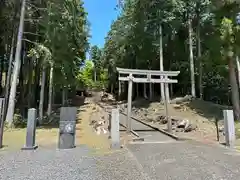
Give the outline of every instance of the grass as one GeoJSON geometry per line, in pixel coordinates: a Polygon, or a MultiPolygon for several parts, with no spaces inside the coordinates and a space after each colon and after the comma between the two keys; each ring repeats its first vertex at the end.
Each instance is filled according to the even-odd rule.
{"type": "Polygon", "coordinates": [[[240,151],[240,122],[235,122],[235,133],[236,139],[235,146],[236,150],[240,151]]]}
{"type": "MultiPolygon", "coordinates": [[[[90,126],[91,116],[95,109],[93,104],[87,104],[89,105],[84,105],[80,107],[77,115],[76,136],[76,146],[81,145],[85,145],[92,149],[92,153],[103,154],[111,152],[110,145],[107,135],[97,135],[94,131],[92,127],[90,126]]],[[[0,150],[0,151],[11,150],[18,150],[22,148],[25,144],[26,138],[26,127],[21,129],[5,129],[3,140],[4,148],[0,150]]],[[[37,128],[36,133],[36,145],[43,147],[52,147],[56,148],[57,147],[59,132],[59,127],[55,128],[37,128]]]]}
{"type": "MultiPolygon", "coordinates": [[[[25,144],[26,138],[26,128],[21,128],[23,129],[9,129],[5,130],[4,134],[3,139],[4,148],[2,149],[9,150],[14,149],[18,149],[22,148],[25,144]]],[[[46,129],[42,129],[42,128],[36,130],[36,144],[44,147],[48,146],[57,145],[58,137],[58,128],[46,129]]]]}
{"type": "Polygon", "coordinates": [[[240,139],[240,122],[236,122],[235,125],[235,131],[236,139],[240,139]]]}

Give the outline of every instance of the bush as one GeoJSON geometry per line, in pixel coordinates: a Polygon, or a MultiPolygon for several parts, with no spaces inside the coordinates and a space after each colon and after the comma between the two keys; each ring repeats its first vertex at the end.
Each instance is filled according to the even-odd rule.
{"type": "Polygon", "coordinates": [[[23,119],[21,115],[19,114],[14,114],[13,123],[13,127],[16,128],[25,128],[27,125],[27,121],[23,119]]]}

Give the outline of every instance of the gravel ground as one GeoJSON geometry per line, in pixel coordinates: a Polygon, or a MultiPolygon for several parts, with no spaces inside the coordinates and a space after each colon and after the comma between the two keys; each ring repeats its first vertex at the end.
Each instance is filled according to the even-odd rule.
{"type": "Polygon", "coordinates": [[[221,147],[215,146],[205,145],[195,142],[174,142],[176,143],[154,144],[149,144],[145,145],[137,144],[132,144],[128,146],[128,147],[136,157],[143,168],[148,175],[150,179],[155,180],[239,180],[240,172],[240,153],[234,152],[221,147]]]}
{"type": "Polygon", "coordinates": [[[96,180],[94,179],[103,180],[109,180],[136,179],[141,180],[145,179],[138,164],[134,158],[127,150],[123,150],[110,154],[102,156],[98,156],[93,153],[88,149],[84,147],[80,147],[73,149],[69,150],[39,149],[35,152],[27,151],[22,151],[7,153],[9,152],[1,152],[0,157],[1,166],[0,167],[0,179],[3,180],[66,180],[96,180]]]}
{"type": "Polygon", "coordinates": [[[0,179],[3,180],[65,180],[69,179],[74,180],[146,180],[232,180],[238,180],[240,175],[240,158],[239,153],[215,146],[205,145],[195,142],[171,142],[167,143],[133,144],[128,144],[128,149],[124,149],[103,155],[98,155],[92,150],[83,146],[71,150],[41,149],[34,151],[21,151],[9,152],[5,151],[0,153],[0,179]]]}

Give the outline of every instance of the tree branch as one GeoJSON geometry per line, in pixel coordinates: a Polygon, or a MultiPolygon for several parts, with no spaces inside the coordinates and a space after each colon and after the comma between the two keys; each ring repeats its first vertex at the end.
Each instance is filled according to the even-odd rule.
{"type": "Polygon", "coordinates": [[[29,34],[41,37],[43,35],[35,34],[37,33],[28,32],[24,32],[24,34],[29,34]]]}

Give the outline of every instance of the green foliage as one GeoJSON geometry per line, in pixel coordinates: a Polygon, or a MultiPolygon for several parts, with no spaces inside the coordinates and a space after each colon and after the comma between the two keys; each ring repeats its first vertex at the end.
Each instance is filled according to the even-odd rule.
{"type": "Polygon", "coordinates": [[[101,69],[100,74],[100,80],[98,81],[99,83],[99,87],[98,85],[99,90],[101,88],[106,88],[108,83],[108,73],[106,69],[101,69]]]}
{"type": "Polygon", "coordinates": [[[101,49],[97,48],[99,47],[95,45],[96,46],[91,47],[90,54],[91,59],[94,64],[94,68],[98,70],[101,68],[101,62],[102,54],[101,49]]]}
{"type": "MultiPolygon", "coordinates": [[[[159,28],[162,24],[163,34],[163,48],[164,70],[178,70],[181,72],[178,78],[179,83],[173,86],[176,94],[184,95],[190,92],[190,76],[188,40],[188,34],[187,21],[189,17],[192,21],[193,31],[193,45],[194,61],[196,69],[196,83],[198,83],[199,69],[199,59],[197,56],[197,33],[198,23],[200,29],[201,55],[203,74],[204,98],[207,100],[213,100],[215,95],[219,97],[219,103],[224,103],[229,104],[229,84],[227,64],[224,57],[227,53],[232,52],[240,54],[239,47],[240,43],[239,39],[240,35],[239,26],[235,24],[236,20],[236,13],[240,11],[239,5],[232,1],[198,0],[179,1],[165,0],[125,0],[124,6],[121,10],[120,15],[117,20],[112,23],[111,28],[107,35],[103,52],[103,65],[108,69],[111,83],[117,87],[115,79],[117,75],[115,71],[115,67],[121,67],[137,69],[159,69],[159,28]]],[[[199,86],[196,86],[198,91],[199,86]]]]}
{"type": "Polygon", "coordinates": [[[92,77],[93,75],[93,63],[89,60],[85,62],[85,67],[81,70],[80,71],[78,75],[77,76],[77,87],[80,88],[92,88],[94,84],[93,83],[92,77]]]}
{"type": "MultiPolygon", "coordinates": [[[[26,8],[24,24],[24,29],[22,42],[21,63],[19,79],[17,87],[16,106],[20,108],[20,114],[24,115],[22,106],[25,106],[37,108],[39,99],[39,95],[41,72],[43,68],[46,68],[46,87],[49,87],[50,66],[53,67],[53,80],[54,92],[61,92],[64,87],[75,89],[76,84],[76,80],[80,66],[86,58],[86,53],[89,47],[88,41],[89,35],[89,28],[87,20],[87,14],[83,5],[83,0],[37,0],[35,1],[31,0],[26,2],[26,8]]],[[[1,69],[0,74],[7,73],[8,66],[14,65],[2,61],[3,58],[9,60],[13,39],[13,53],[15,52],[17,32],[18,30],[20,15],[20,9],[22,2],[13,0],[4,1],[0,0],[0,65],[1,69]]],[[[44,106],[48,105],[45,101],[49,100],[48,91],[45,91],[44,98],[44,106]]],[[[0,78],[0,83],[3,84],[2,79],[4,78],[0,78]]]]}
{"type": "Polygon", "coordinates": [[[27,121],[23,119],[20,113],[16,113],[15,115],[14,113],[13,124],[14,128],[25,128],[27,125],[27,121]]]}

